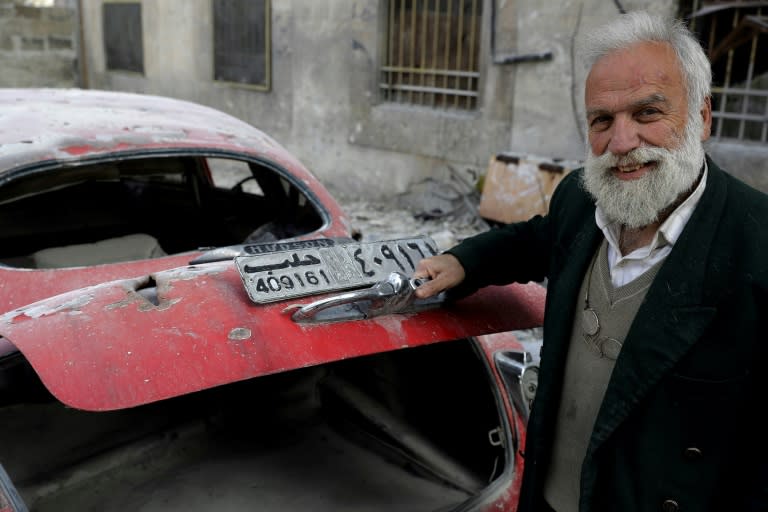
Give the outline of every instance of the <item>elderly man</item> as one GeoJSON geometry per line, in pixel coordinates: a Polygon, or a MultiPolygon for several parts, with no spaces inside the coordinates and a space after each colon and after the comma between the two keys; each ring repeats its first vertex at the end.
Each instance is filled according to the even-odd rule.
{"type": "Polygon", "coordinates": [[[448,289],[457,297],[487,285],[549,279],[539,386],[529,422],[520,512],[654,511],[671,512],[768,511],[768,455],[765,414],[759,409],[768,396],[768,371],[766,367],[768,302],[768,239],[763,222],[768,221],[768,198],[725,173],[705,155],[702,142],[709,137],[711,124],[710,65],[700,46],[684,26],[642,13],[631,13],[596,31],[586,51],[591,65],[585,89],[589,152],[584,169],[571,173],[556,189],[548,215],[485,232],[438,256],[423,260],[413,275],[432,279],[416,291],[421,298],[448,289]]]}

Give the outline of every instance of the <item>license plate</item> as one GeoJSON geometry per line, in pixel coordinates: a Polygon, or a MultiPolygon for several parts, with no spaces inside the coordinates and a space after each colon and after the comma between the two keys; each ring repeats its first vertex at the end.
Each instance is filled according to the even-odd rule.
{"type": "Polygon", "coordinates": [[[384,280],[393,272],[400,272],[408,276],[412,274],[421,259],[437,254],[437,246],[431,237],[420,237],[383,241],[342,243],[327,247],[315,247],[247,256],[237,256],[234,260],[250,299],[256,303],[266,303],[304,296],[368,286],[384,280]]]}

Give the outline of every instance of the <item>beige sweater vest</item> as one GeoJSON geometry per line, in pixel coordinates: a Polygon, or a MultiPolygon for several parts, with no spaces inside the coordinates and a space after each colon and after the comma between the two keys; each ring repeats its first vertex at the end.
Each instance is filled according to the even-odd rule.
{"type": "Polygon", "coordinates": [[[544,498],[556,512],[578,512],[581,467],[597,415],[617,357],[630,326],[661,264],[659,263],[631,282],[617,289],[612,286],[607,255],[607,242],[603,241],[581,285],[566,363],[562,392],[554,438],[553,452],[544,489],[544,498]],[[599,332],[593,336],[584,335],[591,329],[584,321],[585,301],[594,310],[599,321],[599,332]]]}

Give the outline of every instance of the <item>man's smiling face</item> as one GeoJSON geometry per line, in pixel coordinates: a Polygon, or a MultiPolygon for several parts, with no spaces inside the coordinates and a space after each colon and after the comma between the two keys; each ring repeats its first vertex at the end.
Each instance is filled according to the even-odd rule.
{"type": "MultiPolygon", "coordinates": [[[[659,147],[672,150],[680,145],[688,115],[687,100],[682,73],[673,49],[666,43],[643,42],[607,55],[595,63],[586,81],[585,95],[590,145],[593,154],[599,156],[607,151],[617,156],[622,156],[641,146],[659,147]]],[[[612,171],[621,179],[636,179],[654,168],[654,162],[648,162],[643,165],[620,166],[612,171]]]]}
{"type": "Polygon", "coordinates": [[[703,149],[701,141],[708,137],[711,119],[710,104],[707,100],[699,112],[689,115],[687,94],[680,64],[671,46],[661,42],[643,42],[608,54],[597,61],[591,69],[586,82],[585,97],[589,135],[589,153],[585,166],[584,185],[610,219],[631,228],[639,228],[663,221],[658,216],[695,185],[703,162],[703,149]]]}

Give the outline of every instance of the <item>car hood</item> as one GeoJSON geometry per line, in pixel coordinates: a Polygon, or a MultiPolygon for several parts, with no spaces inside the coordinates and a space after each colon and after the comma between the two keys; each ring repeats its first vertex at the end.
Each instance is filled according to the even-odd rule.
{"type": "MultiPolygon", "coordinates": [[[[387,315],[371,319],[317,324],[297,324],[285,310],[288,302],[257,305],[250,301],[234,264],[230,261],[171,269],[137,278],[113,281],[64,293],[0,315],[0,335],[15,345],[33,367],[49,391],[62,402],[74,408],[97,411],[128,408],[245,379],[348,358],[465,337],[539,326],[543,317],[544,289],[537,284],[488,287],[460,301],[417,313],[387,315]]],[[[309,303],[319,297],[306,297],[291,302],[309,303]]]]}

